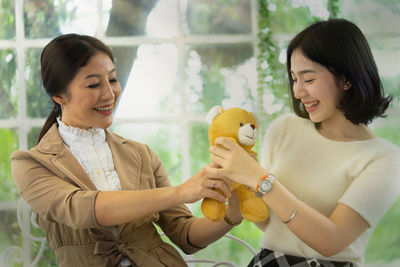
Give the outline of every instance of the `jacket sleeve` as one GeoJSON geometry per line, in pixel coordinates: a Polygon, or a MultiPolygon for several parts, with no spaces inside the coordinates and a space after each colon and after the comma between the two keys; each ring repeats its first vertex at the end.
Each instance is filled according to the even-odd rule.
{"type": "Polygon", "coordinates": [[[11,162],[12,174],[19,192],[22,197],[39,216],[46,220],[53,222],[61,223],[75,229],[80,228],[88,228],[101,227],[96,221],[94,208],[96,198],[98,191],[85,191],[63,178],[59,177],[27,152],[23,151],[17,151],[13,153],[11,162]]]}
{"type": "MultiPolygon", "coordinates": [[[[159,218],[156,223],[158,224],[170,240],[187,254],[191,254],[197,252],[200,248],[196,247],[189,243],[188,239],[188,235],[190,227],[193,222],[196,218],[192,214],[188,208],[183,204],[165,210],[159,213],[159,218]]],[[[160,160],[156,154],[152,150],[148,148],[151,158],[152,166],[154,174],[156,181],[156,187],[166,187],[171,185],[168,179],[168,176],[160,160]]]]}

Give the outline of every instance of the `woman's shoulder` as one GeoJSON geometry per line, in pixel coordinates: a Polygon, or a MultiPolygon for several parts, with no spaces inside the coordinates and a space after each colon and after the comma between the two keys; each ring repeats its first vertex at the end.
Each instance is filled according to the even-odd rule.
{"type": "Polygon", "coordinates": [[[281,115],[271,122],[269,126],[269,131],[276,131],[280,132],[284,131],[285,132],[289,132],[288,129],[291,132],[301,129],[308,125],[311,125],[312,123],[310,120],[298,117],[298,116],[292,113],[288,113],[281,115]]]}
{"type": "Polygon", "coordinates": [[[370,143],[369,149],[372,151],[376,151],[379,156],[383,156],[387,158],[391,159],[391,161],[395,161],[400,160],[400,147],[397,145],[384,138],[380,137],[375,137],[377,138],[372,139],[370,143]]]}

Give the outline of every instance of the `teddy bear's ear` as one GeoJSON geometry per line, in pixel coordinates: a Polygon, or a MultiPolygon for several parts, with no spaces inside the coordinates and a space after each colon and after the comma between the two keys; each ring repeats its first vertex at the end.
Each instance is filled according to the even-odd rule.
{"type": "Polygon", "coordinates": [[[212,123],[216,116],[224,112],[225,111],[221,108],[223,107],[217,106],[215,106],[211,108],[206,117],[207,122],[210,124],[212,123]]]}

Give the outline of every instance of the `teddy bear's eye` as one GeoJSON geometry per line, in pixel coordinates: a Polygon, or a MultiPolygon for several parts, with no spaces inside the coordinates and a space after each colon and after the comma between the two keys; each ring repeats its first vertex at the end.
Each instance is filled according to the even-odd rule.
{"type": "Polygon", "coordinates": [[[240,121],[240,127],[244,126],[243,125],[242,121],[241,123],[240,121]]]}

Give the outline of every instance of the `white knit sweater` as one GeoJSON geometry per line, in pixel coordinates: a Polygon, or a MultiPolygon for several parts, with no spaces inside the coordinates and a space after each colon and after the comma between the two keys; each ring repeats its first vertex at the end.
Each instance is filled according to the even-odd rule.
{"type": "Polygon", "coordinates": [[[327,259],[339,261],[352,261],[358,266],[362,266],[363,257],[368,241],[379,221],[400,195],[400,148],[380,138],[363,141],[347,142],[333,141],[322,136],[316,129],[313,122],[291,114],[282,116],[272,123],[266,133],[261,154],[263,165],[291,192],[299,199],[328,217],[339,202],[350,207],[357,212],[372,226],[347,248],[336,255],[329,258],[324,257],[312,249],[290,231],[288,227],[272,212],[269,223],[264,233],[261,244],[262,247],[288,254],[303,256],[312,258],[327,259]]]}

